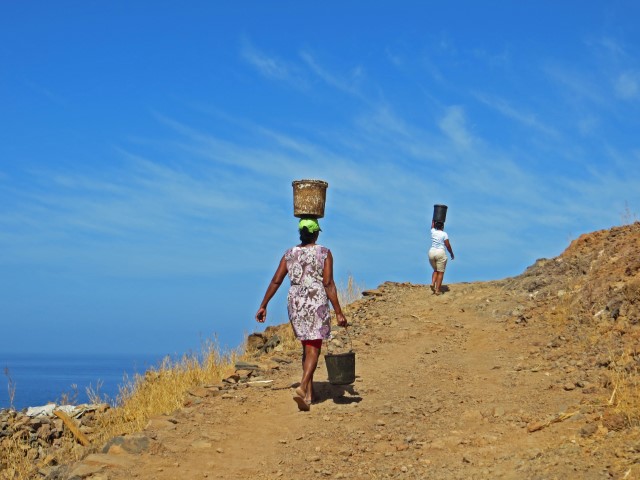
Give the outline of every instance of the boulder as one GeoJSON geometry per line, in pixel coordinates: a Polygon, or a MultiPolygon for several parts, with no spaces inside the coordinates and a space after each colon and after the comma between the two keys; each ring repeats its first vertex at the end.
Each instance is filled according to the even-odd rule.
{"type": "Polygon", "coordinates": [[[148,450],[151,443],[151,439],[145,435],[137,434],[131,435],[114,437],[106,443],[102,449],[102,453],[106,454],[109,453],[119,453],[123,452],[131,454],[138,454],[148,450]]]}
{"type": "Polygon", "coordinates": [[[247,351],[252,352],[256,351],[262,348],[266,342],[264,335],[260,333],[251,333],[247,338],[247,351]]]}

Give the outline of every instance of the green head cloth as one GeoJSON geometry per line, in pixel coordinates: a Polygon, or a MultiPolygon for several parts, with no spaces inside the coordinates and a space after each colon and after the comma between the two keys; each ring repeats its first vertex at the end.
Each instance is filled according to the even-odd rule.
{"type": "Polygon", "coordinates": [[[300,220],[298,228],[302,230],[305,226],[310,233],[314,233],[321,230],[320,226],[317,220],[316,219],[308,218],[304,218],[300,220]]]}

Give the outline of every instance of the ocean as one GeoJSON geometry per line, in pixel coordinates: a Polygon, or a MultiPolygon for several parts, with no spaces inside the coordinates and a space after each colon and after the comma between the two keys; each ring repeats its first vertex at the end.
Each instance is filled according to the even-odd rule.
{"type": "Polygon", "coordinates": [[[87,387],[97,388],[102,398],[106,395],[108,399],[115,400],[126,375],[130,377],[137,373],[142,374],[151,367],[157,366],[163,355],[109,354],[98,355],[92,354],[0,354],[0,409],[9,408],[12,402],[14,408],[21,410],[27,407],[45,405],[50,402],[59,403],[66,396],[73,403],[88,403],[87,387]],[[10,382],[16,389],[11,402],[11,387],[10,382]]]}

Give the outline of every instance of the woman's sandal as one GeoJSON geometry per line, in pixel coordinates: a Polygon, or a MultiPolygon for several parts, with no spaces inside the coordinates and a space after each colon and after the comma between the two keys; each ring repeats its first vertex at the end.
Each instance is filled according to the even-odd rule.
{"type": "Polygon", "coordinates": [[[296,394],[293,398],[293,399],[297,404],[300,411],[309,411],[310,409],[310,404],[305,401],[305,399],[297,395],[296,394]]]}
{"type": "Polygon", "coordinates": [[[293,398],[294,400],[297,404],[300,411],[308,411],[310,410],[310,406],[311,404],[305,400],[305,393],[300,387],[296,387],[295,390],[295,394],[296,394],[293,398]]]}

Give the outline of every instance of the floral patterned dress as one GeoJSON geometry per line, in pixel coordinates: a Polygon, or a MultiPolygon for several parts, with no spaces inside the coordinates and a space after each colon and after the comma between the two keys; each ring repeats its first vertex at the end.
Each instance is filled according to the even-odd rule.
{"type": "Polygon", "coordinates": [[[329,303],[323,283],[323,270],[325,260],[330,250],[320,245],[313,245],[306,247],[294,247],[286,251],[284,257],[287,264],[288,274],[291,284],[288,294],[288,313],[289,319],[297,338],[301,340],[327,339],[330,335],[330,327],[331,323],[329,303]]]}

